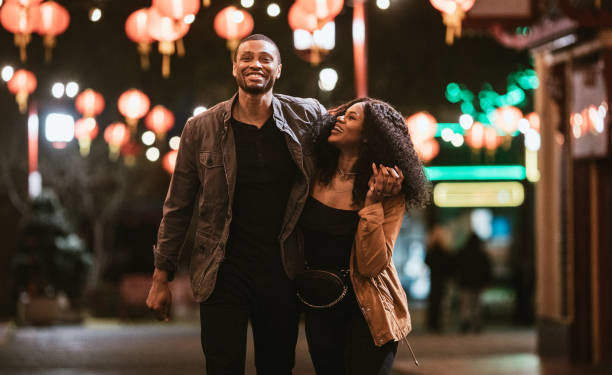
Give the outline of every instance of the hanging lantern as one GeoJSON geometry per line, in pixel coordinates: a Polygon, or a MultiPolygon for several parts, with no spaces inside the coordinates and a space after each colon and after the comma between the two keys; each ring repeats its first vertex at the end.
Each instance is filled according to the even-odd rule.
{"type": "Polygon", "coordinates": [[[164,168],[169,174],[173,173],[175,168],[178,151],[174,150],[171,150],[163,157],[162,164],[164,168]]]}
{"type": "Polygon", "coordinates": [[[125,23],[125,32],[129,39],[138,44],[138,51],[140,55],[141,67],[144,70],[148,70],[150,65],[149,56],[151,49],[151,44],[153,40],[149,34],[148,20],[149,20],[149,8],[142,8],[130,14],[125,23]]]}
{"type": "Polygon", "coordinates": [[[35,1],[28,2],[28,6],[21,5],[21,3],[13,1],[14,2],[8,2],[0,8],[0,22],[5,29],[14,34],[14,43],[20,50],[20,61],[25,62],[27,58],[26,48],[31,39],[31,33],[37,30],[40,20],[40,11],[39,7],[35,1]]]}
{"type": "Polygon", "coordinates": [[[149,110],[150,104],[149,98],[142,92],[136,89],[131,89],[121,94],[118,100],[118,107],[121,114],[126,118],[126,122],[134,133],[136,130],[138,120],[146,115],[149,110]]]}
{"type": "Polygon", "coordinates": [[[37,82],[36,78],[33,73],[24,69],[18,69],[13,75],[11,79],[8,83],[8,88],[10,92],[16,95],[16,100],[19,106],[20,113],[25,113],[27,109],[27,100],[29,95],[35,90],[37,86],[37,82]]]}
{"type": "Polygon", "coordinates": [[[465,140],[468,145],[474,150],[479,150],[484,147],[485,139],[485,128],[480,122],[475,122],[465,134],[465,140]]]}
{"type": "Polygon", "coordinates": [[[70,21],[70,16],[68,11],[64,7],[53,1],[47,1],[40,5],[40,21],[38,25],[37,32],[43,36],[43,42],[45,49],[45,59],[48,63],[52,57],[51,53],[56,44],[56,37],[65,32],[69,25],[70,21]]]}
{"type": "Polygon", "coordinates": [[[128,166],[134,166],[136,163],[136,159],[142,148],[135,142],[130,141],[125,143],[120,149],[120,153],[124,159],[124,163],[128,166]]]}
{"type": "Polygon", "coordinates": [[[460,37],[462,32],[461,22],[465,17],[465,13],[473,7],[475,0],[430,0],[433,7],[442,12],[443,21],[447,28],[446,33],[446,42],[448,45],[452,45],[454,41],[454,37],[460,37]]]}
{"type": "Polygon", "coordinates": [[[116,160],[118,159],[121,147],[129,141],[130,137],[130,133],[125,124],[119,122],[108,125],[104,133],[104,140],[108,143],[109,147],[109,158],[112,160],[116,160]]]}
{"type": "MultiPolygon", "coordinates": [[[[200,8],[200,4],[199,0],[153,0],[152,5],[154,7],[159,11],[161,15],[171,18],[177,22],[184,22],[186,16],[195,16],[200,8]]],[[[176,41],[177,54],[182,58],[185,54],[183,39],[179,37],[176,41]]]]}
{"type": "Polygon", "coordinates": [[[152,0],[152,6],[156,8],[162,16],[169,17],[177,21],[182,21],[188,15],[196,15],[200,8],[200,4],[199,0],[152,0]]]}
{"type": "Polygon", "coordinates": [[[295,4],[300,6],[306,12],[315,15],[317,19],[326,23],[325,19],[326,20],[330,20],[334,18],[342,11],[344,4],[344,0],[296,0],[295,4]]]}
{"type": "Polygon", "coordinates": [[[166,79],[170,74],[170,56],[174,54],[175,50],[175,41],[176,41],[186,35],[189,30],[189,25],[182,21],[176,21],[169,17],[162,16],[156,8],[149,8],[148,31],[150,37],[159,42],[158,44],[159,52],[163,55],[162,66],[162,74],[166,79]]]}
{"type": "Polygon", "coordinates": [[[294,47],[298,56],[304,60],[310,62],[313,66],[317,66],[321,61],[335,46],[335,23],[331,20],[323,24],[319,22],[315,15],[304,11],[300,6],[294,3],[290,9],[288,14],[289,24],[293,31],[293,35],[294,47]]]}
{"type": "Polygon", "coordinates": [[[174,123],[174,117],[173,113],[162,105],[154,106],[145,119],[145,124],[147,128],[151,130],[156,134],[159,139],[164,139],[167,132],[169,130],[173,127],[174,123]]]}
{"type": "Polygon", "coordinates": [[[214,22],[214,28],[218,36],[227,40],[227,48],[234,53],[239,41],[250,34],[254,27],[254,21],[251,15],[246,11],[232,6],[228,6],[220,11],[215,17],[214,22]]]}
{"type": "Polygon", "coordinates": [[[406,119],[406,124],[408,127],[411,138],[414,143],[420,143],[427,140],[434,138],[436,134],[437,130],[437,122],[435,118],[430,114],[426,112],[419,112],[412,115],[406,119]]]}
{"type": "Polygon", "coordinates": [[[7,0],[6,3],[14,3],[26,8],[40,4],[43,0],[7,0]]]}
{"type": "Polygon", "coordinates": [[[486,149],[492,153],[494,153],[497,148],[501,145],[502,141],[502,137],[498,135],[496,130],[495,129],[490,127],[486,127],[484,130],[484,145],[486,149]]]}
{"type": "Polygon", "coordinates": [[[439,143],[434,139],[429,139],[416,146],[415,145],[415,150],[419,156],[422,161],[426,163],[434,159],[439,153],[439,143]]]}
{"type": "Polygon", "coordinates": [[[98,127],[95,119],[91,117],[85,117],[87,118],[82,118],[76,121],[75,126],[75,137],[79,141],[80,152],[82,156],[86,156],[89,154],[91,146],[91,142],[98,134],[98,127]]]}
{"type": "Polygon", "coordinates": [[[516,107],[512,106],[504,106],[506,107],[497,108],[494,113],[493,123],[498,129],[503,130],[506,134],[511,136],[517,129],[519,121],[523,118],[522,111],[516,107]]]}
{"type": "Polygon", "coordinates": [[[82,92],[76,97],[75,105],[78,112],[82,114],[85,117],[94,117],[100,114],[103,110],[105,106],[105,102],[103,96],[99,93],[91,89],[87,89],[82,92]]]}
{"type": "Polygon", "coordinates": [[[540,132],[540,123],[541,123],[539,115],[535,112],[532,112],[525,116],[529,123],[529,127],[537,131],[538,132],[540,132]]]}

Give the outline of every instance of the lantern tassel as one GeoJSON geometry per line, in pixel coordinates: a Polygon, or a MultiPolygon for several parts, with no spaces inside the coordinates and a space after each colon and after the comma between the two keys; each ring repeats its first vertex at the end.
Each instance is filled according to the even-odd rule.
{"type": "Polygon", "coordinates": [[[150,65],[149,55],[151,50],[151,43],[142,42],[138,44],[138,51],[140,55],[140,61],[142,70],[148,71],[147,70],[149,69],[150,65]]]}
{"type": "Polygon", "coordinates": [[[79,142],[80,150],[80,154],[84,157],[88,156],[90,152],[91,143],[91,139],[89,137],[85,137],[78,140],[79,142]]]}
{"type": "Polygon", "coordinates": [[[14,43],[18,48],[19,46],[20,54],[20,60],[22,63],[26,62],[27,58],[27,52],[26,48],[29,43],[31,39],[31,35],[29,34],[17,33],[14,37],[14,43]]]}
{"type": "Polygon", "coordinates": [[[203,0],[203,6],[205,7],[209,7],[211,4],[211,0],[203,0]]]}
{"type": "Polygon", "coordinates": [[[19,110],[22,114],[26,113],[27,109],[27,102],[29,94],[25,91],[21,91],[16,94],[16,100],[18,104],[19,108],[19,110]]]}
{"type": "Polygon", "coordinates": [[[232,59],[233,60],[234,55],[239,43],[239,40],[235,39],[228,39],[227,44],[227,48],[231,51],[232,59]]]}
{"type": "Polygon", "coordinates": [[[463,19],[465,18],[465,13],[461,8],[457,7],[456,11],[451,14],[443,13],[443,23],[447,26],[446,35],[446,41],[447,45],[453,45],[455,37],[461,37],[462,32],[462,28],[461,24],[463,19]]]}
{"type": "Polygon", "coordinates": [[[310,60],[311,66],[315,67],[319,65],[321,61],[321,55],[319,47],[315,44],[314,44],[310,53],[310,60]]]}
{"type": "Polygon", "coordinates": [[[133,134],[134,134],[137,132],[138,124],[138,119],[127,117],[126,118],[126,123],[130,129],[133,134]]]}
{"type": "Polygon", "coordinates": [[[176,40],[176,47],[177,55],[180,57],[184,57],[185,55],[185,48],[184,43],[182,38],[180,38],[176,40]]]}
{"type": "Polygon", "coordinates": [[[111,145],[113,144],[109,145],[109,159],[112,161],[117,161],[119,157],[120,153],[120,147],[117,145],[111,145]]]}
{"type": "Polygon", "coordinates": [[[43,39],[43,44],[45,48],[45,60],[47,63],[51,62],[52,58],[52,51],[56,44],[56,40],[54,36],[50,35],[46,35],[43,39]]]}
{"type": "Polygon", "coordinates": [[[167,79],[170,75],[170,57],[175,51],[175,46],[174,42],[160,42],[158,47],[159,51],[163,56],[162,61],[162,76],[167,79]]]}

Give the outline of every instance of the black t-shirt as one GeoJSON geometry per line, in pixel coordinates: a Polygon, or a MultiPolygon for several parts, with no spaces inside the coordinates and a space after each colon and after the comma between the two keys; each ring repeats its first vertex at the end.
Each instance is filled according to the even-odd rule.
{"type": "Polygon", "coordinates": [[[274,120],[271,116],[261,128],[240,122],[232,118],[231,123],[235,140],[237,160],[237,177],[232,210],[233,214],[225,259],[242,268],[280,264],[280,246],[278,238],[285,214],[288,198],[297,173],[297,168],[288,150],[285,135],[275,124],[274,120]]]}

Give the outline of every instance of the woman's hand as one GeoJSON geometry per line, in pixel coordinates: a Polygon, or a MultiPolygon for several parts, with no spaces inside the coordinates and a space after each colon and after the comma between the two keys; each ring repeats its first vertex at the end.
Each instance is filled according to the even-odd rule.
{"type": "Polygon", "coordinates": [[[376,203],[377,203],[388,197],[394,196],[400,193],[404,177],[400,168],[396,166],[392,168],[381,165],[378,168],[373,162],[372,167],[373,173],[368,184],[370,187],[366,195],[365,206],[376,203]]]}

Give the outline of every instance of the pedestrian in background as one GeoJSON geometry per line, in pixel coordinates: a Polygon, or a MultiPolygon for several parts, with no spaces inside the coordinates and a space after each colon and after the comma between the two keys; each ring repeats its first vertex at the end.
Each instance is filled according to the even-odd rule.
{"type": "Polygon", "coordinates": [[[482,330],[483,323],[481,295],[486,286],[491,282],[492,276],[491,264],[488,256],[483,247],[483,243],[475,233],[471,232],[467,242],[460,250],[457,254],[455,264],[457,271],[457,282],[460,289],[460,306],[461,332],[467,332],[471,330],[477,332],[482,330]]]}
{"type": "Polygon", "coordinates": [[[449,280],[452,275],[452,258],[444,242],[445,229],[437,224],[429,233],[427,241],[427,253],[425,261],[430,271],[430,291],[428,297],[427,326],[430,331],[439,333],[443,331],[442,312],[442,302],[446,293],[449,280]]]}

